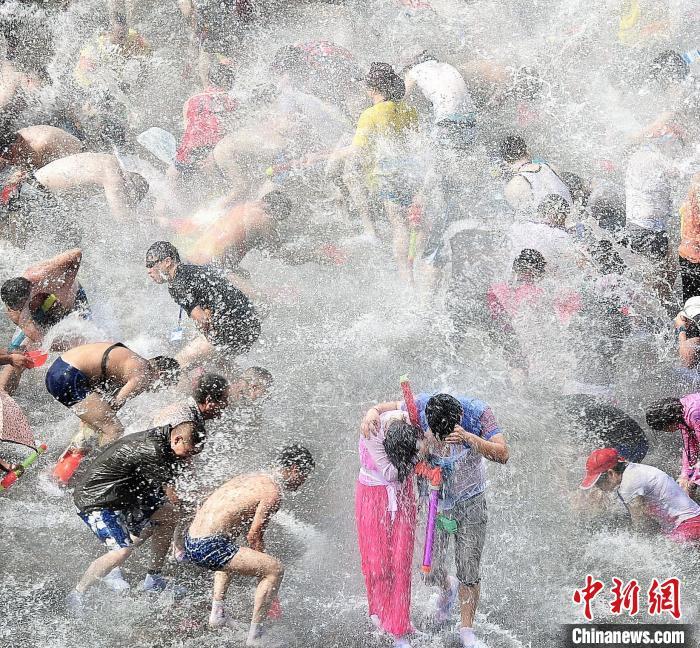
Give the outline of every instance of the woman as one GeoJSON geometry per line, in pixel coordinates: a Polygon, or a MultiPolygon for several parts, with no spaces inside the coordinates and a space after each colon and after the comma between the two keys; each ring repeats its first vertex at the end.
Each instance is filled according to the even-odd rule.
{"type": "Polygon", "coordinates": [[[408,424],[408,415],[400,410],[381,414],[379,433],[367,439],[360,435],[359,450],[361,467],[356,490],[356,520],[363,575],[366,583],[370,618],[375,625],[393,636],[396,648],[410,648],[406,636],[414,631],[409,618],[411,594],[411,568],[416,517],[416,505],[412,479],[422,432],[408,424]]]}
{"type": "Polygon", "coordinates": [[[680,430],[683,441],[683,447],[681,473],[677,481],[683,490],[695,501],[700,501],[700,442],[700,393],[693,393],[680,398],[665,398],[654,402],[646,410],[646,423],[652,429],[671,433],[680,430]]]}

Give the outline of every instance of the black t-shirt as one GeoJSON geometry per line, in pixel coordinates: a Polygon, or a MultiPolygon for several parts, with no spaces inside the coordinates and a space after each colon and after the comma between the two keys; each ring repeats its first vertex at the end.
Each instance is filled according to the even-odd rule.
{"type": "Polygon", "coordinates": [[[173,481],[177,470],[178,460],[170,445],[171,426],[168,425],[125,436],[111,444],[89,464],[84,475],[76,487],[74,493],[74,501],[79,510],[86,512],[106,508],[114,510],[130,510],[150,505],[161,492],[162,485],[173,481]]]}
{"type": "Polygon", "coordinates": [[[213,322],[225,320],[252,321],[258,322],[254,308],[249,299],[216,270],[208,267],[188,264],[180,264],[177,269],[175,276],[169,287],[170,296],[190,315],[195,306],[211,311],[213,322]]]}

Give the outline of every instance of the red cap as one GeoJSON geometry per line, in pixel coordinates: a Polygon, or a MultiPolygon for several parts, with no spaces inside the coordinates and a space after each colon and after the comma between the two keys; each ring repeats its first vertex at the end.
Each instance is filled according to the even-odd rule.
{"type": "Polygon", "coordinates": [[[579,487],[585,490],[593,487],[603,473],[615,467],[621,458],[616,449],[612,448],[595,449],[589,456],[586,463],[586,473],[579,487]]]}

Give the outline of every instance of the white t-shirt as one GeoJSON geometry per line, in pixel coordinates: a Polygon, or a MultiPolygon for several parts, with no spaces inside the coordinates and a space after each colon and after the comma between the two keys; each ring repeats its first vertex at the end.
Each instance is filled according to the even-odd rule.
{"type": "Polygon", "coordinates": [[[509,234],[510,243],[509,268],[523,249],[535,249],[543,255],[547,264],[546,268],[547,274],[556,274],[561,277],[566,275],[569,279],[577,274],[577,261],[579,255],[576,244],[570,234],[565,231],[545,224],[526,221],[513,224],[510,229],[509,234]]]}
{"type": "Polygon", "coordinates": [[[436,123],[455,115],[463,116],[474,112],[475,108],[465,82],[458,70],[449,64],[432,60],[428,60],[413,67],[406,75],[406,82],[413,81],[428,101],[432,104],[434,120],[436,123]]]}
{"type": "Polygon", "coordinates": [[[536,210],[540,203],[551,195],[561,196],[570,207],[574,204],[568,187],[546,162],[529,162],[520,166],[506,187],[505,195],[508,202],[514,210],[522,212],[536,210]]]}
{"type": "Polygon", "coordinates": [[[636,151],[629,159],[625,180],[626,212],[627,222],[642,228],[659,232],[666,230],[668,219],[672,211],[672,193],[669,178],[669,164],[666,157],[658,150],[649,146],[645,146],[636,151]]]}
{"type": "Polygon", "coordinates": [[[700,506],[688,497],[674,479],[664,472],[652,466],[642,464],[630,463],[624,471],[618,493],[623,502],[627,505],[637,497],[643,497],[646,504],[650,505],[659,512],[661,516],[669,518],[674,528],[686,520],[700,515],[700,506]]]}

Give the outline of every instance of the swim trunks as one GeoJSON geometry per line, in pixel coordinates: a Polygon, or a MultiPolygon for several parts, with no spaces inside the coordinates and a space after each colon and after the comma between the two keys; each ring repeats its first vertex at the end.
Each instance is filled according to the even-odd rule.
{"type": "Polygon", "coordinates": [[[132,537],[138,538],[150,522],[150,516],[156,511],[147,509],[143,510],[139,509],[127,512],[109,509],[99,509],[88,512],[78,510],[78,514],[104,546],[110,551],[128,547],[134,544],[132,537]]]}
{"type": "Polygon", "coordinates": [[[216,535],[199,538],[191,538],[187,532],[184,539],[184,547],[185,555],[189,561],[202,567],[214,571],[222,571],[226,565],[239,551],[239,547],[230,540],[227,536],[221,535],[216,535]]]}
{"type": "Polygon", "coordinates": [[[71,365],[67,363],[60,357],[53,362],[46,375],[45,382],[47,390],[57,401],[67,407],[71,407],[86,398],[91,390],[89,380],[85,374],[71,365]]]}

